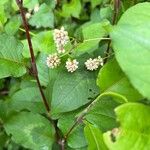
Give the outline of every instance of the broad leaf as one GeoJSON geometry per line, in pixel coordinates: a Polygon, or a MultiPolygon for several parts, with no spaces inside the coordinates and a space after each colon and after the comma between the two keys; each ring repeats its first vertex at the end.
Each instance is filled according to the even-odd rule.
{"type": "Polygon", "coordinates": [[[29,110],[33,112],[44,112],[45,110],[44,105],[42,101],[42,97],[41,96],[38,88],[36,87],[28,87],[30,88],[25,88],[16,92],[16,93],[12,95],[11,100],[10,107],[15,110],[18,111],[25,109],[29,110]]]}
{"type": "Polygon", "coordinates": [[[96,85],[95,82],[95,75],[96,74],[85,71],[78,71],[71,74],[65,70],[61,72],[61,73],[57,78],[54,84],[53,90],[52,101],[51,108],[52,106],[52,114],[54,114],[71,111],[76,109],[82,106],[91,101],[91,99],[97,95],[98,94],[98,90],[96,85]]]}
{"type": "Polygon", "coordinates": [[[1,34],[0,37],[0,78],[2,78],[10,76],[18,77],[21,76],[26,73],[25,65],[23,61],[22,54],[22,49],[23,47],[21,43],[16,40],[13,36],[9,36],[5,34],[1,34]]]}
{"type": "Polygon", "coordinates": [[[150,41],[149,43],[150,35],[150,29],[149,31],[150,25],[150,15],[149,17],[150,11],[150,3],[140,3],[131,8],[125,12],[125,13],[121,18],[117,26],[113,28],[112,33],[111,31],[110,35],[112,39],[112,45],[114,49],[117,61],[119,62],[119,64],[124,72],[126,73],[134,87],[137,88],[142,95],[148,98],[150,98],[150,77],[149,79],[150,73],[150,41]]]}
{"type": "Polygon", "coordinates": [[[117,126],[118,125],[116,121],[116,118],[114,110],[119,104],[120,103],[116,102],[116,99],[121,98],[116,95],[113,96],[113,95],[106,94],[106,95],[98,97],[97,102],[93,105],[91,109],[87,114],[85,117],[87,121],[88,121],[93,124],[97,125],[100,129],[102,132],[103,130],[103,132],[113,128],[117,126]]]}
{"type": "Polygon", "coordinates": [[[97,79],[97,83],[100,88],[101,92],[115,92],[120,94],[126,97],[128,101],[133,101],[140,100],[142,97],[134,87],[132,86],[127,78],[120,68],[118,64],[115,59],[109,61],[100,71],[97,79]]]}
{"type": "Polygon", "coordinates": [[[5,32],[10,35],[14,35],[18,30],[21,24],[21,20],[20,16],[14,16],[14,17],[9,20],[9,21],[5,26],[5,32]]]}
{"type": "Polygon", "coordinates": [[[88,141],[88,150],[107,150],[107,148],[104,143],[103,139],[103,135],[101,131],[95,126],[87,122],[85,127],[84,129],[84,133],[88,141]]]}
{"type": "Polygon", "coordinates": [[[150,112],[150,107],[142,104],[134,103],[128,103],[120,106],[115,110],[117,115],[118,120],[120,123],[120,127],[117,132],[112,131],[111,133],[110,131],[104,134],[105,142],[110,150],[121,150],[119,149],[124,150],[130,149],[135,150],[148,150],[150,146],[150,127],[149,129],[150,120],[149,116],[150,112]],[[112,133],[115,139],[112,142],[111,135],[112,133]]]}
{"type": "Polygon", "coordinates": [[[29,112],[22,112],[18,114],[11,117],[8,121],[4,123],[4,127],[8,135],[12,134],[12,140],[17,143],[20,144],[26,148],[32,149],[35,150],[40,150],[42,149],[47,150],[51,150],[54,139],[54,130],[50,122],[43,117],[37,114],[33,114],[29,112]]]}

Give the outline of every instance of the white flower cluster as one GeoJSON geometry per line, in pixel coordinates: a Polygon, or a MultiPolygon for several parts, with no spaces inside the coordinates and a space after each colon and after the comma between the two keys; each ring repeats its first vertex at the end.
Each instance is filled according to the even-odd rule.
{"type": "MultiPolygon", "coordinates": [[[[67,43],[69,40],[68,33],[69,32],[65,31],[64,27],[61,27],[60,31],[59,29],[55,29],[53,35],[54,40],[57,48],[57,53],[49,55],[47,58],[47,66],[50,68],[55,68],[59,66],[61,62],[60,58],[58,54],[59,53],[65,53],[65,51],[64,47],[67,43]]],[[[94,71],[92,70],[97,70],[100,65],[103,66],[103,60],[99,55],[97,58],[91,59],[93,58],[88,59],[85,63],[85,65],[87,69],[87,70],[94,71]]],[[[74,72],[78,69],[79,62],[75,59],[71,59],[69,57],[67,61],[66,60],[66,64],[65,66],[68,71],[69,72],[73,73],[74,72]]]]}
{"type": "Polygon", "coordinates": [[[91,59],[93,58],[88,59],[85,63],[85,65],[87,69],[88,70],[92,70],[90,71],[97,70],[100,65],[103,66],[103,60],[99,55],[98,58],[91,59]]]}
{"type": "MultiPolygon", "coordinates": [[[[103,60],[99,55],[97,58],[91,59],[93,58],[88,59],[85,63],[85,65],[87,69],[88,70],[93,71],[98,69],[100,67],[98,66],[103,66],[103,60]]],[[[47,58],[47,65],[48,67],[53,69],[54,68],[58,67],[59,66],[61,61],[60,60],[59,56],[55,53],[56,54],[49,55],[47,58]]],[[[66,60],[66,64],[65,66],[69,73],[70,71],[71,73],[77,70],[78,68],[79,62],[75,59],[71,60],[69,57],[67,61],[66,60]]]]}
{"type": "Polygon", "coordinates": [[[60,61],[61,63],[60,59],[56,53],[54,54],[52,54],[48,56],[46,62],[48,67],[53,69],[54,68],[55,68],[60,65],[60,61]]]}
{"type": "Polygon", "coordinates": [[[58,53],[65,53],[65,51],[64,47],[67,43],[69,39],[68,34],[67,30],[66,32],[64,28],[65,27],[61,27],[60,31],[59,29],[55,29],[53,34],[55,43],[57,48],[58,53]]]}
{"type": "Polygon", "coordinates": [[[76,59],[73,60],[69,59],[68,59],[66,63],[66,66],[65,67],[67,68],[68,72],[72,72],[71,73],[77,70],[78,68],[79,61],[78,63],[76,59]]]}

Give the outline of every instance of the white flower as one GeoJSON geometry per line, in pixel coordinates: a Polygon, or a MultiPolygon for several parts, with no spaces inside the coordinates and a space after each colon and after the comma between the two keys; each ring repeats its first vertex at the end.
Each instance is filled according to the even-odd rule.
{"type": "Polygon", "coordinates": [[[60,31],[59,29],[55,29],[53,34],[55,43],[57,48],[58,53],[65,53],[65,51],[64,47],[67,43],[69,39],[68,34],[68,32],[64,30],[64,27],[61,27],[60,31]]]}
{"type": "Polygon", "coordinates": [[[85,63],[85,65],[87,69],[88,70],[92,70],[90,71],[97,70],[100,65],[103,66],[103,60],[100,56],[97,58],[91,59],[93,58],[88,59],[85,63]]]}
{"type": "Polygon", "coordinates": [[[36,4],[34,7],[34,13],[38,12],[39,10],[39,4],[36,4]]]}
{"type": "Polygon", "coordinates": [[[48,56],[46,62],[48,67],[53,69],[54,68],[55,68],[60,65],[60,59],[56,53],[54,54],[52,54],[48,56]]]}
{"type": "Polygon", "coordinates": [[[68,59],[66,63],[66,64],[65,68],[66,67],[69,73],[70,71],[72,74],[72,72],[76,71],[76,70],[78,67],[79,61],[78,63],[76,59],[73,59],[75,60],[68,59]]]}
{"type": "Polygon", "coordinates": [[[31,16],[31,13],[27,12],[25,16],[28,20],[31,16]]]}

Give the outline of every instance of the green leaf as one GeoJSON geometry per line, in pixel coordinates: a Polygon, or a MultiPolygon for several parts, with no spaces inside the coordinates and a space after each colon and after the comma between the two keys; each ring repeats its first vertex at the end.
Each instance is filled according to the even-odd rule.
{"type": "Polygon", "coordinates": [[[16,40],[13,36],[9,36],[5,34],[1,34],[0,37],[0,52],[1,50],[0,57],[0,78],[2,78],[10,76],[18,77],[21,76],[26,73],[26,70],[23,61],[22,54],[22,49],[23,47],[21,43],[17,41],[16,40]]]}
{"type": "Polygon", "coordinates": [[[93,124],[98,126],[99,127],[102,132],[103,130],[103,132],[113,128],[117,126],[118,125],[115,119],[116,119],[115,113],[114,110],[119,104],[120,103],[116,102],[116,97],[117,99],[121,97],[116,96],[118,95],[114,95],[114,96],[109,94],[105,94],[105,95],[100,96],[95,103],[91,109],[87,114],[85,117],[87,121],[88,121],[93,124]]]}
{"type": "Polygon", "coordinates": [[[4,150],[2,149],[4,148],[6,143],[8,139],[7,135],[3,132],[0,131],[0,150],[4,150]]]}
{"type": "Polygon", "coordinates": [[[71,0],[71,2],[69,3],[67,3],[63,5],[61,15],[65,17],[69,17],[72,16],[76,18],[80,18],[79,17],[81,10],[81,4],[80,0],[71,0]]]}
{"type": "Polygon", "coordinates": [[[92,8],[95,8],[96,6],[101,4],[102,2],[102,0],[92,0],[91,2],[92,8]]]}
{"type": "MultiPolygon", "coordinates": [[[[76,126],[70,134],[67,140],[67,142],[68,146],[72,148],[77,149],[87,146],[87,143],[85,139],[83,130],[84,128],[83,124],[79,124],[81,125],[76,126]]],[[[65,113],[62,115],[61,116],[58,121],[58,125],[59,129],[62,129],[60,130],[64,133],[62,134],[66,134],[70,128],[71,128],[74,123],[76,116],[79,112],[79,110],[76,111],[67,113],[65,113]]]]}
{"type": "MultiPolygon", "coordinates": [[[[56,51],[56,47],[53,39],[53,31],[44,31],[40,32],[36,34],[32,37],[33,48],[35,53],[35,55],[40,51],[47,54],[50,54],[56,51]]],[[[30,56],[28,45],[27,40],[22,40],[23,45],[24,43],[23,55],[24,57],[29,58],[30,56]]]]}
{"type": "Polygon", "coordinates": [[[38,28],[42,27],[47,28],[45,27],[53,28],[54,24],[54,16],[52,11],[51,8],[49,8],[46,4],[42,4],[39,9],[39,11],[34,14],[29,21],[30,25],[35,26],[38,28]]]}
{"type": "Polygon", "coordinates": [[[13,94],[11,98],[10,107],[15,110],[18,111],[25,109],[29,110],[33,112],[45,112],[44,104],[43,104],[41,95],[40,94],[39,89],[36,87],[26,87],[28,88],[23,88],[23,89],[18,91],[14,94],[13,94]]]}
{"type": "Polygon", "coordinates": [[[112,45],[115,52],[116,58],[123,71],[126,73],[134,87],[137,88],[142,95],[148,98],[150,98],[150,77],[149,79],[150,73],[150,41],[149,43],[150,35],[150,29],[149,31],[150,25],[150,21],[149,17],[150,11],[150,4],[148,3],[140,3],[131,8],[127,10],[123,16],[121,18],[117,26],[113,28],[112,33],[111,31],[110,35],[112,39],[112,45]]]}
{"type": "Polygon", "coordinates": [[[0,23],[4,24],[7,20],[7,17],[5,12],[4,5],[0,5],[0,23]]]}
{"type": "Polygon", "coordinates": [[[86,125],[84,129],[84,133],[88,141],[88,150],[107,150],[107,148],[104,143],[103,139],[103,135],[101,131],[95,126],[87,122],[86,121],[86,125]]]}
{"type": "Polygon", "coordinates": [[[116,108],[116,112],[118,120],[120,123],[120,127],[116,133],[114,134],[115,140],[116,141],[112,141],[111,136],[110,137],[111,132],[110,131],[104,134],[104,138],[105,142],[110,150],[120,150],[121,147],[121,150],[131,149],[134,150],[145,150],[149,149],[150,145],[150,130],[149,126],[150,122],[149,116],[150,112],[150,107],[142,104],[134,103],[127,103],[116,108]]]}
{"type": "Polygon", "coordinates": [[[115,92],[120,94],[126,97],[128,101],[136,101],[141,99],[142,97],[138,92],[137,90],[132,87],[134,86],[132,86],[127,78],[120,68],[118,64],[115,59],[113,59],[105,65],[100,71],[97,80],[97,84],[100,88],[100,90],[103,94],[103,92],[115,92]]]}
{"type": "Polygon", "coordinates": [[[37,63],[37,67],[38,71],[39,79],[42,85],[47,86],[49,82],[49,69],[47,65],[46,64],[46,57],[47,59],[46,55],[43,54],[41,52],[36,61],[37,63]]]}
{"type": "Polygon", "coordinates": [[[20,16],[14,16],[16,17],[11,18],[7,24],[5,26],[5,32],[10,35],[14,35],[18,30],[21,24],[21,20],[20,16]]]}
{"type": "Polygon", "coordinates": [[[50,54],[54,52],[56,52],[56,48],[53,38],[53,31],[44,31],[42,32],[41,32],[37,34],[35,34],[37,35],[33,37],[34,44],[34,48],[39,50],[40,51],[45,53],[50,54]]]}
{"type": "Polygon", "coordinates": [[[84,39],[82,43],[77,45],[78,46],[74,49],[76,50],[78,55],[80,55],[86,52],[90,52],[96,49],[97,47],[98,49],[98,45],[99,43],[106,34],[106,32],[104,28],[103,29],[104,23],[105,22],[100,22],[102,23],[94,23],[87,26],[83,26],[82,28],[83,38],[84,39]]]}
{"type": "Polygon", "coordinates": [[[52,149],[52,145],[54,141],[54,130],[50,122],[43,117],[37,114],[34,114],[30,112],[22,112],[18,114],[11,117],[8,121],[4,123],[4,127],[8,135],[12,134],[12,140],[17,143],[20,144],[26,148],[29,148],[35,150],[42,150],[40,149],[50,150],[52,149]]]}
{"type": "Polygon", "coordinates": [[[32,10],[33,8],[34,10],[35,5],[40,3],[37,1],[39,0],[24,0],[24,7],[25,7],[32,10]]]}
{"type": "Polygon", "coordinates": [[[94,73],[90,73],[86,71],[78,71],[74,73],[70,74],[65,70],[61,72],[61,73],[57,78],[54,84],[53,90],[52,101],[51,108],[52,106],[52,114],[57,114],[59,113],[71,111],[76,109],[82,106],[91,101],[91,99],[97,95],[98,94],[97,87],[95,83],[95,77],[94,73]]]}

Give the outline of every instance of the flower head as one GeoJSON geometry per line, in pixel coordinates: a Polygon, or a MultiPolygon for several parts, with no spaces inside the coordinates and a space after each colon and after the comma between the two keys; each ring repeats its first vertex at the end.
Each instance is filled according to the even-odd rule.
{"type": "Polygon", "coordinates": [[[53,69],[54,68],[55,68],[60,65],[60,59],[56,53],[54,54],[52,54],[48,56],[46,62],[48,67],[53,69]]]}
{"type": "Polygon", "coordinates": [[[55,29],[54,32],[53,37],[54,35],[54,39],[57,49],[58,53],[64,53],[65,51],[64,47],[67,43],[69,39],[68,34],[67,30],[66,32],[64,28],[65,27],[61,27],[60,31],[59,29],[55,29]]]}
{"type": "Polygon", "coordinates": [[[76,59],[73,59],[75,60],[68,59],[66,63],[66,64],[65,68],[66,67],[69,73],[70,71],[72,74],[72,72],[76,71],[76,70],[78,67],[79,61],[78,63],[76,59]]]}
{"type": "Polygon", "coordinates": [[[85,65],[87,69],[88,70],[92,70],[90,71],[97,70],[100,65],[103,66],[103,60],[100,56],[97,58],[91,59],[93,58],[88,59],[85,63],[85,65]]]}

